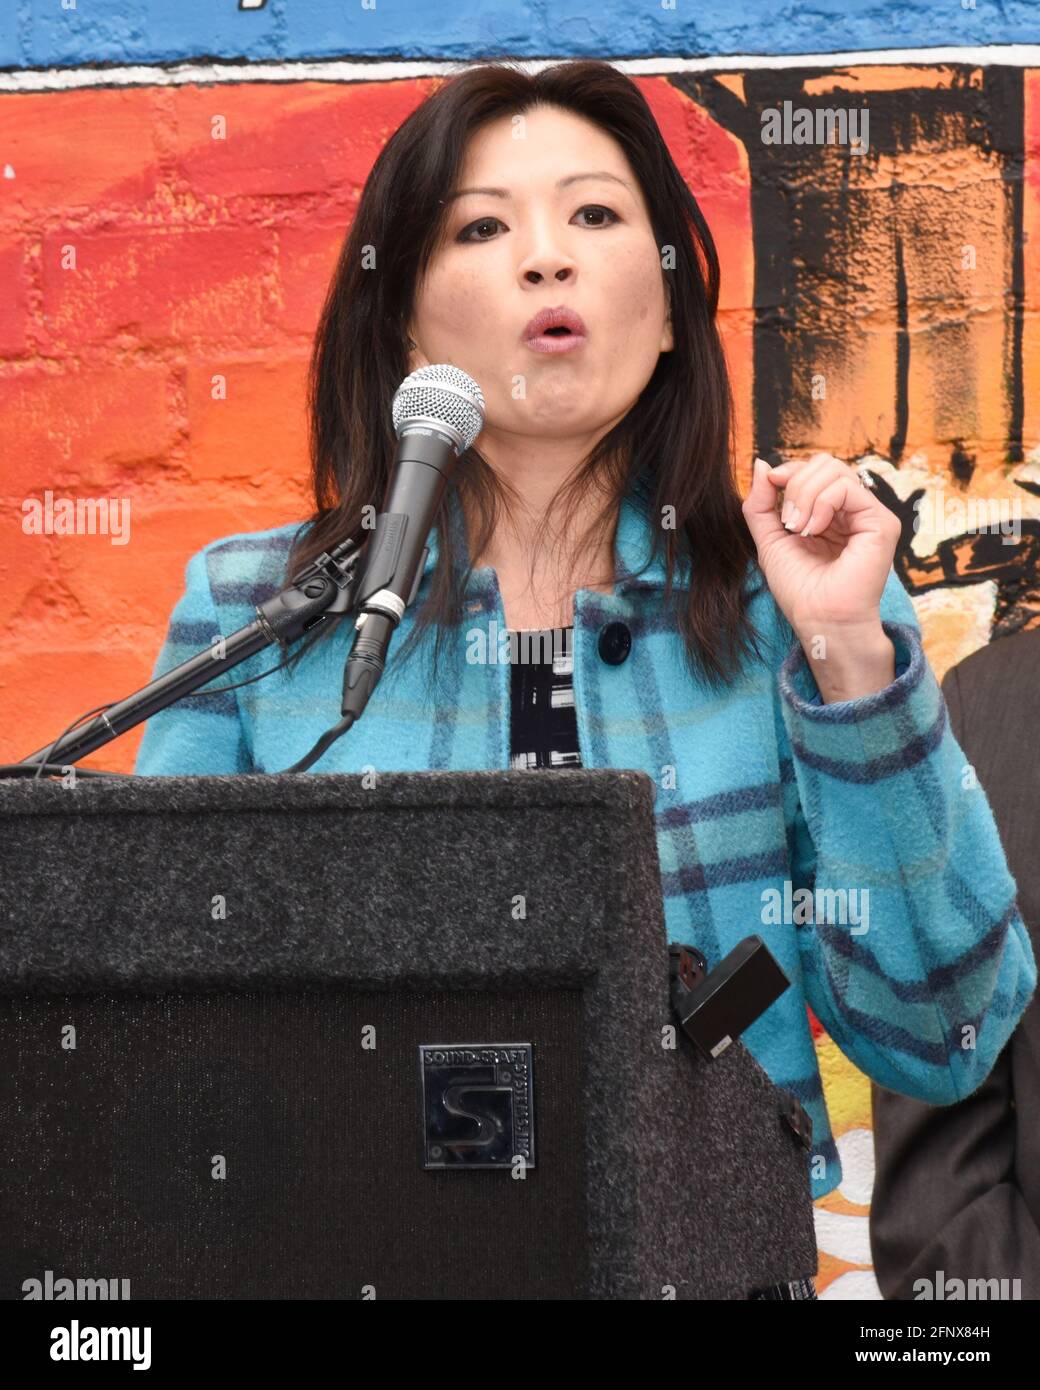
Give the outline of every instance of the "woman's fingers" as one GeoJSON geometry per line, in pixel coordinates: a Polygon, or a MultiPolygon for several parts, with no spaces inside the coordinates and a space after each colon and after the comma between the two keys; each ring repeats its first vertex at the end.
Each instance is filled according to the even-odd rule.
{"type": "Polygon", "coordinates": [[[784,503],[780,519],[789,531],[802,535],[818,535],[830,525],[836,512],[840,510],[862,510],[860,498],[850,490],[855,487],[866,502],[870,500],[870,494],[861,486],[857,472],[847,464],[827,453],[818,453],[808,460],[782,466],[791,471],[784,487],[784,503]],[[828,500],[820,502],[826,492],[828,500]]]}
{"type": "Polygon", "coordinates": [[[850,477],[840,476],[821,488],[810,505],[808,514],[804,519],[804,528],[798,533],[804,536],[817,536],[826,531],[833,521],[836,513],[863,509],[855,504],[857,500],[854,491],[862,494],[863,490],[856,475],[850,477]]]}

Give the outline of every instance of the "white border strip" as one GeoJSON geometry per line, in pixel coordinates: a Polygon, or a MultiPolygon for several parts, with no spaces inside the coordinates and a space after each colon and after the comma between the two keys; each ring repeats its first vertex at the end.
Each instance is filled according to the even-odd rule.
{"type": "MultiPolygon", "coordinates": [[[[37,92],[99,87],[165,86],[254,82],[279,83],[313,81],[341,83],[380,82],[453,74],[492,58],[475,57],[463,60],[443,61],[424,60],[360,61],[352,59],[324,61],[284,60],[276,63],[247,61],[118,66],[82,66],[62,68],[12,70],[0,72],[0,92],[37,92]]],[[[826,70],[864,66],[1002,65],[1040,68],[1040,44],[877,50],[827,53],[764,55],[758,54],[697,57],[656,56],[635,58],[605,58],[616,68],[630,75],[664,75],[672,73],[820,68],[826,70]]],[[[516,60],[532,73],[558,62],[583,57],[576,53],[549,58],[516,60]]]]}

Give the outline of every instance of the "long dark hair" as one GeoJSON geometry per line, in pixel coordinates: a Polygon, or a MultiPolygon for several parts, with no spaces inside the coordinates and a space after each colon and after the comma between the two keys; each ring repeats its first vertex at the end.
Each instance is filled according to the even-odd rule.
{"type": "MultiPolygon", "coordinates": [[[[381,511],[396,443],[391,421],[392,397],[409,370],[407,335],[417,286],[442,236],[448,192],[457,187],[470,137],[489,121],[543,104],[563,109],[594,122],[617,141],[641,184],[658,248],[674,248],[674,258],[663,256],[662,273],[671,308],[674,349],[660,354],[652,377],[627,415],[602,438],[553,498],[545,519],[594,488],[606,501],[578,545],[581,552],[602,543],[630,487],[643,498],[652,522],[674,507],[674,528],[654,525],[653,557],[664,543],[666,602],[675,602],[689,669],[716,686],[729,680],[758,635],[747,611],[748,563],[757,553],[742,513],[735,477],[731,389],[716,321],[720,274],[714,240],[637,85],[608,63],[589,60],[562,62],[532,75],[510,59],[473,67],[443,81],[389,138],[371,169],[329,287],[317,329],[308,382],[314,514],[297,535],[289,556],[288,583],[322,552],[350,536],[362,539],[362,508],[381,511]],[[689,592],[671,588],[680,556],[691,565],[689,592]],[[379,269],[366,268],[374,248],[379,269]]],[[[429,625],[436,624],[435,668],[446,628],[460,623],[468,575],[516,496],[473,447],[461,456],[448,487],[457,488],[467,516],[480,517],[466,567],[451,540],[449,491],[436,518],[439,559],[410,640],[395,657],[401,660],[429,625]]],[[[315,641],[336,625],[321,623],[315,641]]]]}

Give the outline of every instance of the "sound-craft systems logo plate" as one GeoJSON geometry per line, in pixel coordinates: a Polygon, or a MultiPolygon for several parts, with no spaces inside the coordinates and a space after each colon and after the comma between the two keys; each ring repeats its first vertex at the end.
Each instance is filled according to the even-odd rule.
{"type": "Polygon", "coordinates": [[[419,1045],[424,1168],[510,1168],[521,1158],[526,1167],[535,1167],[533,1095],[533,1046],[528,1043],[467,1043],[419,1045]]]}

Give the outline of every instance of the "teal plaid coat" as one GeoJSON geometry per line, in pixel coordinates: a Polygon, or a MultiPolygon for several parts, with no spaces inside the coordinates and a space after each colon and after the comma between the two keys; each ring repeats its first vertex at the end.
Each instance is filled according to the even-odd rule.
{"type": "MultiPolygon", "coordinates": [[[[664,560],[649,564],[651,521],[632,493],[622,505],[615,544],[620,578],[611,595],[581,589],[574,601],[573,681],[581,762],[585,768],[639,768],[656,783],[655,821],[667,938],[697,945],[713,966],[749,933],[760,934],[793,984],[741,1037],[771,1080],[795,1094],[813,1118],[812,1193],[818,1198],[838,1186],[842,1168],[826,1109],[806,1002],[843,1054],[880,1085],[933,1104],[950,1104],[972,1093],[987,1076],[1035,990],[1037,968],[990,806],[949,726],[945,702],[922,647],[915,607],[893,571],[883,594],[880,616],[897,652],[896,679],[887,688],[861,698],[823,705],[806,660],[755,565],[751,611],[764,651],[721,693],[690,677],[665,589],[664,560]],[[627,660],[609,665],[598,652],[599,632],[616,621],[627,625],[633,639],[627,660]]],[[[387,669],[359,722],[317,761],[315,772],[509,769],[511,668],[506,659],[473,660],[481,648],[491,657],[507,629],[497,576],[489,567],[474,569],[440,687],[427,691],[432,631],[405,663],[393,662],[427,593],[439,550],[434,532],[418,596],[392,639],[387,669]]],[[[134,770],[143,775],[275,772],[294,764],[340,716],[343,665],[354,634],[349,617],[331,637],[305,653],[291,679],[283,670],[241,690],[192,697],[151,717],[134,770]]],[[[295,524],[215,540],[193,555],[154,670],[155,677],[253,620],[255,606],[281,589],[295,524]]],[[[271,646],[220,677],[219,685],[242,680],[278,664],[279,648],[271,646]]],[[[680,566],[675,587],[689,587],[689,571],[680,566]]]]}

